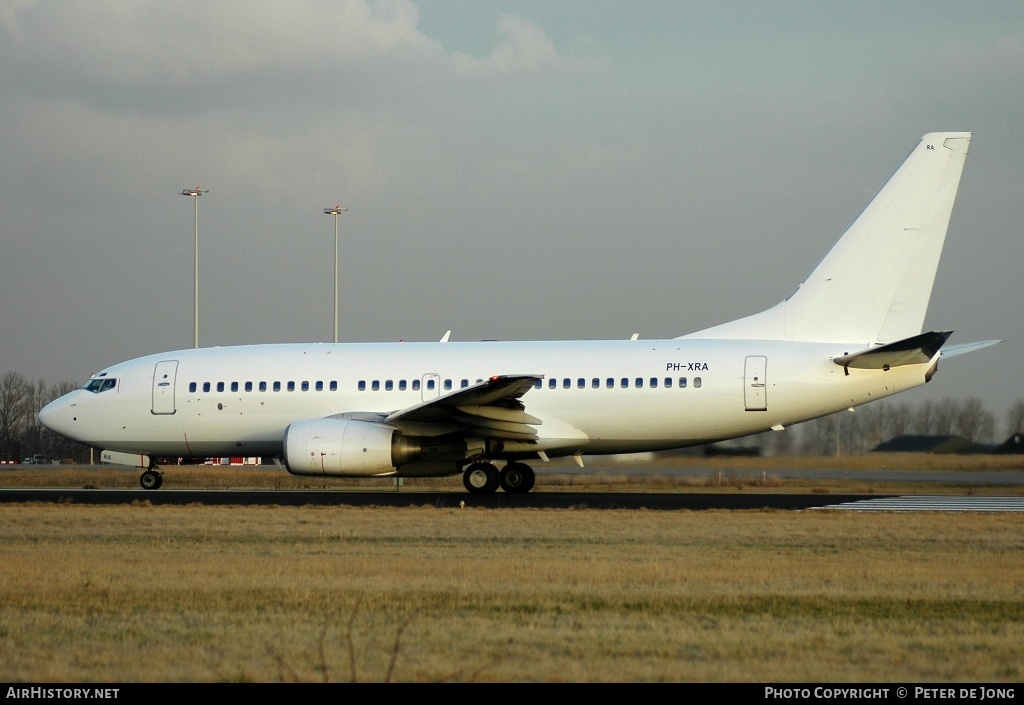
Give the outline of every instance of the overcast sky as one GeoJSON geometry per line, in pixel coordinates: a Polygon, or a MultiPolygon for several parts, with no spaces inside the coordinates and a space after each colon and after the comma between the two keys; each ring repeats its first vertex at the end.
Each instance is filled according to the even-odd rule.
{"type": "Polygon", "coordinates": [[[192,346],[194,209],[180,191],[198,184],[210,191],[200,199],[200,342],[203,346],[333,339],[334,222],[322,209],[341,203],[341,340],[437,340],[450,328],[453,340],[672,337],[762,310],[790,294],[928,131],[967,130],[974,134],[925,328],[956,330],[951,344],[1003,337],[1005,344],[945,362],[932,383],[901,398],[908,401],[978,395],[1002,424],[1004,410],[1024,393],[1021,377],[1024,192],[1024,2],[680,2],[436,0],[269,2],[87,2],[0,0],[0,369],[51,382],[84,380],[94,371],[131,357],[192,346]]]}

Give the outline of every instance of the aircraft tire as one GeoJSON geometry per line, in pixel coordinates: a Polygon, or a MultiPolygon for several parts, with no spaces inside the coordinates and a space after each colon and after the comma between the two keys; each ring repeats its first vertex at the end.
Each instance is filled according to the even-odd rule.
{"type": "Polygon", "coordinates": [[[492,463],[477,462],[468,466],[463,475],[463,481],[466,488],[470,493],[479,494],[487,494],[495,492],[501,483],[499,471],[492,463]]]}
{"type": "Polygon", "coordinates": [[[152,490],[159,489],[162,485],[162,474],[156,472],[151,470],[146,470],[140,477],[140,484],[143,489],[148,490],[152,490]]]}
{"type": "Polygon", "coordinates": [[[502,470],[500,476],[500,483],[502,488],[506,493],[517,494],[521,494],[529,492],[535,484],[536,475],[530,466],[523,463],[515,462],[509,462],[502,470]]]}

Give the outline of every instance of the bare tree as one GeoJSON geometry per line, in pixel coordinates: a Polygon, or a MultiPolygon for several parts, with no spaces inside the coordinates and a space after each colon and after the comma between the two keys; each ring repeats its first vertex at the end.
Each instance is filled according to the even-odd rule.
{"type": "Polygon", "coordinates": [[[890,438],[906,435],[913,426],[914,413],[906,402],[899,402],[889,406],[886,421],[890,438]]]}
{"type": "Polygon", "coordinates": [[[858,423],[853,414],[842,412],[838,412],[808,422],[802,425],[802,443],[803,451],[808,454],[827,456],[832,455],[847,455],[857,450],[854,446],[854,442],[857,437],[858,423]]]}
{"type": "Polygon", "coordinates": [[[982,401],[976,397],[970,397],[960,404],[956,415],[954,428],[958,434],[969,441],[982,443],[991,441],[994,433],[995,422],[992,414],[986,410],[982,401]]]}
{"type": "Polygon", "coordinates": [[[779,456],[788,455],[793,449],[795,438],[794,431],[791,427],[784,430],[768,432],[765,445],[769,450],[772,455],[779,456]]]}
{"type": "Polygon", "coordinates": [[[1024,399],[1020,399],[1015,402],[1008,411],[1007,426],[1007,437],[1011,436],[1018,433],[1024,433],[1024,399]]]}
{"type": "Polygon", "coordinates": [[[931,401],[927,400],[918,405],[915,413],[913,417],[913,423],[912,427],[914,432],[919,435],[930,435],[933,431],[936,409],[934,404],[931,401]]]}
{"type": "Polygon", "coordinates": [[[51,399],[48,385],[42,380],[38,380],[34,385],[26,382],[26,400],[23,425],[20,438],[23,452],[27,455],[32,454],[48,454],[43,442],[43,432],[47,430],[39,422],[38,413],[51,399]]]}
{"type": "Polygon", "coordinates": [[[859,432],[861,452],[869,452],[889,437],[888,421],[889,415],[889,407],[885,404],[876,404],[857,408],[856,413],[859,422],[857,428],[859,432]]]}
{"type": "Polygon", "coordinates": [[[955,428],[960,406],[956,399],[949,397],[945,397],[934,406],[933,429],[934,434],[939,435],[953,435],[955,428]]]}
{"type": "Polygon", "coordinates": [[[0,459],[19,459],[21,454],[21,437],[24,432],[31,404],[32,387],[21,374],[7,371],[0,379],[0,459]]]}

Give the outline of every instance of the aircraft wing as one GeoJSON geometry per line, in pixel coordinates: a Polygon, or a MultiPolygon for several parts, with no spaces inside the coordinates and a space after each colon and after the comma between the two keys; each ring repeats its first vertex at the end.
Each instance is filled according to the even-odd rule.
{"type": "Polygon", "coordinates": [[[503,375],[492,377],[473,385],[392,413],[383,418],[383,422],[399,425],[413,424],[438,424],[460,428],[470,428],[479,437],[515,440],[529,440],[537,438],[537,430],[533,427],[542,423],[541,419],[526,413],[521,397],[539,380],[543,379],[543,375],[503,375]]]}
{"type": "Polygon", "coordinates": [[[847,369],[851,367],[859,369],[886,369],[906,365],[927,363],[933,358],[952,333],[952,331],[939,331],[926,333],[852,354],[840,356],[833,359],[835,363],[847,369]]]}

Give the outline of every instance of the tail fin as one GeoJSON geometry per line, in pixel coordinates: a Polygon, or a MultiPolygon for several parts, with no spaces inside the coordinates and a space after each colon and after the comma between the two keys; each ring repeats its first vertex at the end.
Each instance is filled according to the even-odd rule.
{"type": "Polygon", "coordinates": [[[893,176],[801,286],[788,299],[763,312],[681,337],[688,338],[753,339],[859,343],[871,347],[920,334],[971,136],[968,132],[927,133],[893,176]]]}

